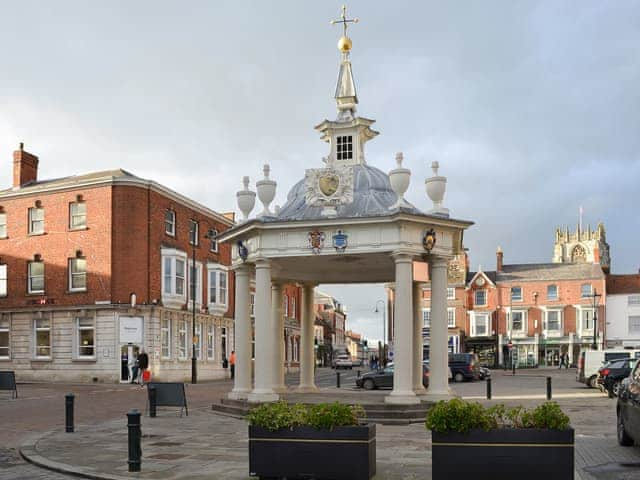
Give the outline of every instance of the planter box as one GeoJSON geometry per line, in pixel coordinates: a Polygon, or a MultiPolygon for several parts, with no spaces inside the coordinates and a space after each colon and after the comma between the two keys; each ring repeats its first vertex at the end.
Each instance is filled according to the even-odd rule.
{"type": "Polygon", "coordinates": [[[473,430],[464,434],[455,432],[445,433],[432,432],[433,480],[463,478],[500,480],[504,479],[515,480],[574,480],[574,429],[564,430],[528,429],[517,429],[473,430]]]}
{"type": "Polygon", "coordinates": [[[289,430],[270,431],[259,427],[249,426],[249,453],[250,475],[262,478],[281,477],[306,479],[357,480],[369,480],[376,474],[376,435],[375,423],[366,425],[347,427],[337,427],[332,430],[319,430],[309,427],[299,427],[289,430]]]}

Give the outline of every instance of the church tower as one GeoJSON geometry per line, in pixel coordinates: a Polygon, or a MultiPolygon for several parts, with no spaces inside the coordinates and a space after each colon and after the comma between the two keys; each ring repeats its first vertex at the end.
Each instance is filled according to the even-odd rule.
{"type": "Polygon", "coordinates": [[[596,229],[593,231],[589,225],[585,231],[579,224],[577,227],[575,233],[571,233],[568,227],[556,229],[554,250],[553,263],[592,263],[599,264],[607,274],[610,269],[610,256],[609,245],[606,241],[606,233],[603,223],[599,223],[596,229]]]}

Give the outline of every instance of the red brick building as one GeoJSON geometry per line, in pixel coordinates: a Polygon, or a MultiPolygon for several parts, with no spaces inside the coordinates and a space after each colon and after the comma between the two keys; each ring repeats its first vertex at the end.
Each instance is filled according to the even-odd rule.
{"type": "Polygon", "coordinates": [[[193,306],[191,287],[195,279],[195,323],[199,378],[207,379],[225,376],[222,361],[233,347],[233,275],[230,271],[230,246],[217,244],[215,235],[233,225],[233,215],[222,215],[153,181],[143,179],[123,170],[112,170],[50,180],[38,180],[38,158],[21,147],[14,154],[12,188],[0,191],[0,368],[15,370],[19,379],[126,381],[128,376],[127,360],[138,348],[145,348],[149,356],[153,377],[164,380],[183,380],[191,376],[193,306]]]}

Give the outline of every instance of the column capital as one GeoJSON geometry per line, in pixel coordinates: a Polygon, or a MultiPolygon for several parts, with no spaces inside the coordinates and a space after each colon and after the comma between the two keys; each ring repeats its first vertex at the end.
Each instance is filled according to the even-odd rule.
{"type": "Polygon", "coordinates": [[[437,268],[447,267],[449,262],[453,257],[449,257],[440,255],[430,255],[428,259],[428,263],[430,267],[437,268]]]}
{"type": "Polygon", "coordinates": [[[270,268],[271,266],[271,259],[264,257],[259,257],[254,260],[255,266],[256,269],[263,268],[270,268]]]}
{"type": "Polygon", "coordinates": [[[392,257],[395,263],[412,263],[414,259],[414,252],[407,250],[396,250],[391,253],[391,257],[392,257]]]}
{"type": "Polygon", "coordinates": [[[232,269],[235,273],[237,275],[248,275],[250,274],[252,269],[252,265],[250,264],[242,263],[244,264],[239,264],[232,267],[232,269]]]}

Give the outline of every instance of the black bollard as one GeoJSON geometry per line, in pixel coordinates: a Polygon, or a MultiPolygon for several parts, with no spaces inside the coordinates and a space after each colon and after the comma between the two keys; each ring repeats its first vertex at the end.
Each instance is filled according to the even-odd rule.
{"type": "Polygon", "coordinates": [[[65,395],[65,432],[70,433],[74,432],[74,394],[70,393],[65,395]]]}
{"type": "Polygon", "coordinates": [[[552,381],[551,377],[547,377],[546,380],[546,396],[547,400],[551,400],[552,396],[552,381]]]}
{"type": "Polygon", "coordinates": [[[336,371],[336,388],[340,388],[340,372],[336,371]]]}
{"type": "Polygon", "coordinates": [[[127,413],[128,423],[128,472],[137,472],[141,471],[141,414],[135,409],[134,409],[127,413]]]}
{"type": "Polygon", "coordinates": [[[492,387],[491,378],[487,378],[486,381],[486,398],[490,400],[491,400],[492,396],[492,387]]]}
{"type": "Polygon", "coordinates": [[[157,394],[156,390],[156,386],[151,385],[147,388],[149,388],[149,416],[152,417],[156,417],[157,400],[156,394],[157,394]]]}

